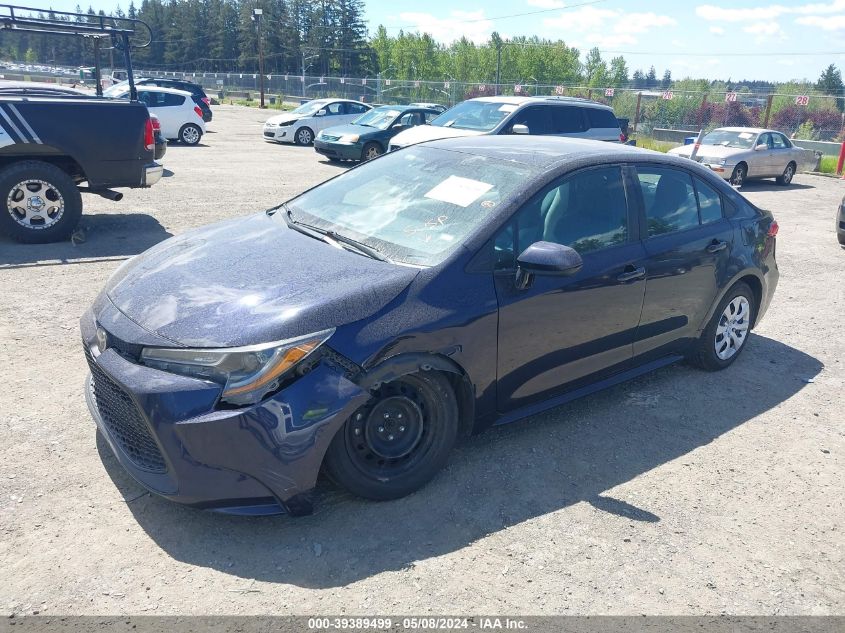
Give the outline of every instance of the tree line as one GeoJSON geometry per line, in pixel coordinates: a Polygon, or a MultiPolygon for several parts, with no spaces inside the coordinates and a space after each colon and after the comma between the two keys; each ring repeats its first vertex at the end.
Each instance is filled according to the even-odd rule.
{"type": "MultiPolygon", "coordinates": [[[[690,80],[674,81],[668,68],[659,76],[655,68],[632,70],[622,55],[605,59],[598,48],[592,48],[581,60],[581,52],[563,41],[521,36],[504,41],[495,31],[486,42],[478,44],[464,37],[449,44],[436,41],[430,34],[400,31],[393,34],[381,25],[370,36],[364,18],[364,0],[142,0],[139,6],[132,0],[125,10],[119,6],[109,15],[100,10],[98,16],[138,18],[150,25],[153,35],[150,45],[132,52],[137,67],[149,69],[202,72],[257,72],[259,26],[253,9],[263,9],[260,26],[267,73],[317,76],[372,77],[380,74],[387,79],[493,83],[498,76],[500,83],[528,86],[549,85],[581,86],[589,88],[690,89],[707,92],[723,89],[759,92],[776,92],[776,86],[768,82],[690,80]]],[[[0,57],[16,61],[71,66],[93,65],[91,40],[3,31],[0,35],[0,57]]],[[[840,71],[832,64],[813,87],[824,94],[844,97],[840,71]]],[[[107,52],[106,64],[120,64],[121,56],[107,52]]],[[[61,19],[52,13],[39,15],[61,19]]]]}

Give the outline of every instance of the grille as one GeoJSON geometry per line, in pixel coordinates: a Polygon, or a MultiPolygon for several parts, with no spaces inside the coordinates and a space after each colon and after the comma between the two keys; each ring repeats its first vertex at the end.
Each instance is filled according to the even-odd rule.
{"type": "Polygon", "coordinates": [[[264,136],[269,138],[273,138],[275,137],[275,133],[271,131],[265,131],[264,134],[264,136]]]}
{"type": "Polygon", "coordinates": [[[167,470],[163,457],[144,420],[130,396],[106,374],[102,370],[93,359],[86,345],[85,353],[93,378],[95,404],[102,420],[111,435],[118,443],[132,462],[138,467],[151,472],[162,473],[167,470]]]}

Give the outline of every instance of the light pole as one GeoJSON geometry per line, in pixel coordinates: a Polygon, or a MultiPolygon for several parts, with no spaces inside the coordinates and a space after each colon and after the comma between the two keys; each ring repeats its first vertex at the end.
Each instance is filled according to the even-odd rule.
{"type": "Polygon", "coordinates": [[[255,8],[253,11],[253,19],[256,23],[258,39],[259,63],[259,67],[260,79],[259,83],[260,87],[260,108],[265,108],[265,88],[264,61],[263,40],[263,36],[261,24],[261,20],[263,13],[263,9],[259,8],[255,8]]]}

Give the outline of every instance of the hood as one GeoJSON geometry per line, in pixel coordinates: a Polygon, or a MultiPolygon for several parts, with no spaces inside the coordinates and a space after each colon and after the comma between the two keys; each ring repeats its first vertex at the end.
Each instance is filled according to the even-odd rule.
{"type": "Polygon", "coordinates": [[[263,213],[209,226],[165,241],[127,262],[115,272],[105,289],[108,298],[123,314],[146,330],[183,346],[228,347],[275,341],[311,333],[363,319],[380,310],[413,280],[419,270],[375,260],[337,248],[288,228],[284,222],[263,213]]]}
{"type": "Polygon", "coordinates": [[[344,125],[334,126],[324,130],[319,134],[323,135],[338,136],[352,134],[357,134],[362,137],[370,134],[383,132],[383,131],[373,127],[353,124],[348,124],[344,125]]]}
{"type": "Polygon", "coordinates": [[[471,136],[476,136],[484,133],[479,131],[429,125],[420,125],[411,128],[400,133],[394,137],[391,143],[402,147],[426,141],[437,140],[447,138],[471,136]]]}
{"type": "Polygon", "coordinates": [[[290,112],[281,114],[268,118],[265,124],[277,125],[279,123],[297,120],[304,117],[304,115],[300,113],[295,113],[290,112]]]}
{"type": "MultiPolygon", "coordinates": [[[[721,159],[730,157],[730,156],[751,151],[750,149],[733,148],[720,145],[708,145],[702,144],[699,148],[696,157],[717,158],[721,159]]],[[[694,145],[691,144],[671,149],[668,153],[670,154],[688,158],[691,154],[694,145]]]]}

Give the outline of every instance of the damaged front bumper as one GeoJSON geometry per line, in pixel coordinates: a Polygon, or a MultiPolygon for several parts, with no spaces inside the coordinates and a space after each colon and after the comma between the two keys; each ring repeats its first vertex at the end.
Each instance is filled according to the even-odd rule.
{"type": "Polygon", "coordinates": [[[96,340],[97,325],[90,311],[82,320],[83,341],[91,373],[85,388],[90,413],[121,465],[144,487],[162,497],[193,506],[230,512],[255,514],[287,511],[292,514],[307,514],[311,508],[306,493],[313,488],[328,445],[345,420],[368,399],[368,393],[349,379],[348,370],[325,358],[312,369],[260,404],[242,408],[223,408],[217,405],[222,387],[212,382],[167,373],[136,363],[118,346],[99,350],[96,340]]]}

